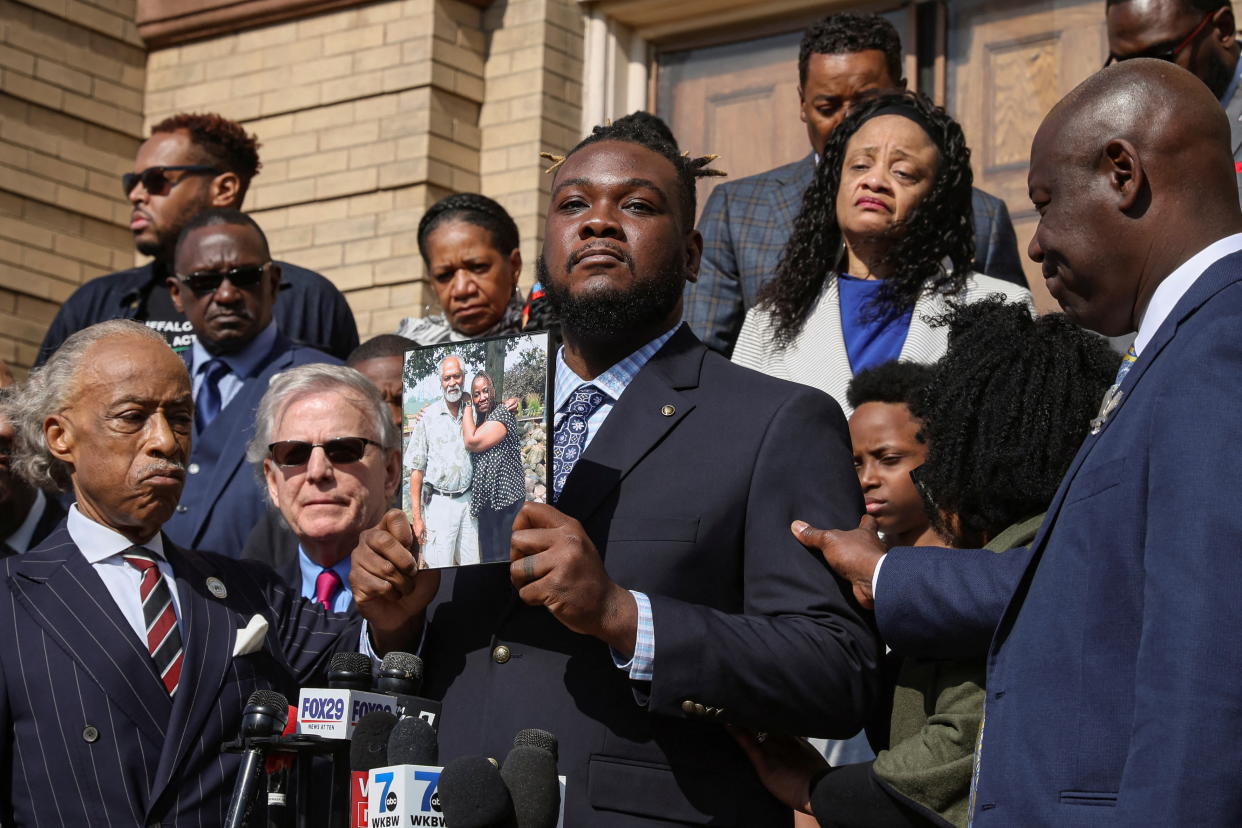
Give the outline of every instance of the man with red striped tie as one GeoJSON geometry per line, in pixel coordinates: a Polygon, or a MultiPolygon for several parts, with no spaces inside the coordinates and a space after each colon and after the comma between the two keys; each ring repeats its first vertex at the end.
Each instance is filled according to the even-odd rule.
{"type": "Polygon", "coordinates": [[[0,825],[209,825],[222,823],[241,758],[220,752],[221,744],[237,737],[244,702],[256,689],[274,689],[292,697],[300,684],[319,684],[328,661],[335,652],[360,649],[373,655],[412,645],[416,620],[408,607],[424,605],[433,579],[381,563],[382,554],[366,548],[349,578],[359,615],[336,614],[301,596],[265,565],[180,549],[160,532],[177,505],[187,470],[195,411],[187,370],[158,333],[129,320],[112,320],[73,335],[43,367],[34,371],[4,412],[17,424],[16,469],[35,485],[73,490],[76,500],[65,523],[33,550],[0,563],[0,825]]]}

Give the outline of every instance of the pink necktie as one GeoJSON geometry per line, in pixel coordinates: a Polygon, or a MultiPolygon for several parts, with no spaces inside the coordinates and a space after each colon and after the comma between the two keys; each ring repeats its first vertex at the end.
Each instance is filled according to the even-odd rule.
{"type": "Polygon", "coordinates": [[[317,576],[315,588],[315,601],[327,610],[332,612],[332,602],[337,592],[342,587],[342,582],[338,574],[330,569],[325,569],[317,576]]]}

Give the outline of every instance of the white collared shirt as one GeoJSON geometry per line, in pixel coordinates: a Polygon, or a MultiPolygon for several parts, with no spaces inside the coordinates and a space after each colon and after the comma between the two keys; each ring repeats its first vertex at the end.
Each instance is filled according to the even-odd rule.
{"type": "MultiPolygon", "coordinates": [[[[140,570],[124,561],[121,554],[135,544],[112,529],[96,522],[82,514],[75,503],[69,509],[67,527],[70,537],[100,577],[112,598],[144,647],[148,647],[140,590],[142,576],[140,570]]],[[[151,552],[164,579],[170,590],[180,629],[182,625],[178,593],[172,569],[164,554],[162,535],[158,532],[148,541],[139,545],[151,552]]]]}
{"type": "Polygon", "coordinates": [[[44,513],[47,503],[46,495],[41,490],[35,489],[35,498],[23,522],[13,533],[2,540],[17,553],[23,553],[31,549],[31,542],[36,528],[44,513]]]}
{"type": "Polygon", "coordinates": [[[1205,271],[1219,260],[1242,249],[1242,233],[1238,233],[1223,238],[1211,244],[1193,256],[1167,276],[1156,288],[1140,321],[1134,344],[1135,352],[1140,355],[1176,305],[1205,271]]]}

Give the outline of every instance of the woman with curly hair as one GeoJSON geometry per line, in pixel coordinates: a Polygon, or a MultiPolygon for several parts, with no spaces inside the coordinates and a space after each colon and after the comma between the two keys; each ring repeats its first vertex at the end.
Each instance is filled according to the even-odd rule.
{"type": "Polygon", "coordinates": [[[836,398],[850,414],[846,392],[854,373],[891,360],[932,364],[946,351],[946,331],[929,325],[926,319],[944,314],[951,306],[998,294],[1009,300],[1031,301],[1028,290],[969,270],[973,254],[970,153],[960,126],[923,96],[905,91],[878,94],[859,103],[830,137],[772,281],[761,290],[757,305],[748,312],[733,353],[733,361],[768,374],[818,387],[836,398]]]}

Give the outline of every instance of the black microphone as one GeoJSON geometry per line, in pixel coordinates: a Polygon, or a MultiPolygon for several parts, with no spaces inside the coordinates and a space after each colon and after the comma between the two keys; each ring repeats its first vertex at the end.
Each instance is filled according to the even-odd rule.
{"type": "Polygon", "coordinates": [[[555,828],[559,817],[560,801],[560,787],[557,770],[558,746],[556,737],[548,731],[536,729],[524,729],[514,737],[514,746],[505,759],[500,774],[512,799],[517,828],[555,828]]]}
{"type": "Polygon", "coordinates": [[[372,687],[371,660],[367,655],[356,652],[342,652],[335,655],[331,658],[328,668],[328,689],[371,691],[372,687]]]}
{"type": "Polygon", "coordinates": [[[387,747],[391,732],[397,721],[395,715],[383,710],[377,710],[360,717],[354,730],[350,746],[351,790],[350,813],[357,814],[367,807],[369,795],[367,781],[370,770],[389,765],[387,747]]]}
{"type": "Polygon", "coordinates": [[[445,824],[454,828],[512,828],[516,825],[513,802],[494,761],[480,755],[461,757],[450,762],[441,773],[438,784],[438,793],[445,824]]]}
{"type": "Polygon", "coordinates": [[[437,732],[442,706],[440,702],[418,696],[422,686],[424,667],[422,659],[416,655],[398,651],[391,651],[382,659],[375,691],[393,696],[397,702],[398,712],[401,717],[417,717],[423,719],[437,732]]]}
{"type": "Polygon", "coordinates": [[[289,707],[287,699],[278,692],[270,690],[258,690],[251,695],[244,710],[240,733],[246,748],[243,754],[242,766],[236,781],[225,819],[225,828],[242,828],[248,812],[254,803],[261,779],[266,757],[266,745],[250,743],[253,738],[279,735],[286,725],[289,707]]]}
{"type": "Polygon", "coordinates": [[[389,764],[394,765],[412,765],[437,766],[438,744],[436,732],[425,720],[417,717],[407,717],[398,720],[391,733],[387,747],[389,764]]]}

